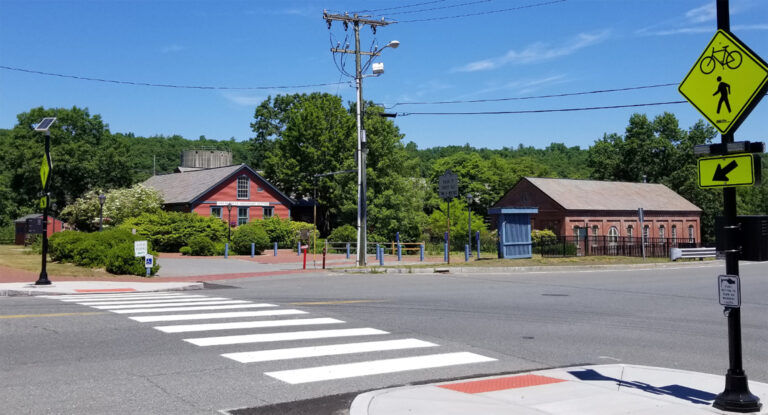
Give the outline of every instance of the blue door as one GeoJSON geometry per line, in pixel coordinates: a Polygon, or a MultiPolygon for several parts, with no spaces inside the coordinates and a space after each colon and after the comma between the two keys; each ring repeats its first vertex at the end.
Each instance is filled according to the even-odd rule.
{"type": "Polygon", "coordinates": [[[500,214],[499,254],[500,258],[532,258],[532,248],[530,218],[529,214],[500,214]]]}

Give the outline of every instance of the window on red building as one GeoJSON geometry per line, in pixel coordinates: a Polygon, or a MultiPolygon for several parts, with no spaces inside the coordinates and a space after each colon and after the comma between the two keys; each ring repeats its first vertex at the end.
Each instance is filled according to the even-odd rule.
{"type": "Polygon", "coordinates": [[[237,199],[249,199],[249,178],[246,176],[240,176],[237,180],[237,199]]]}
{"type": "Polygon", "coordinates": [[[266,219],[270,218],[273,216],[274,212],[274,207],[264,207],[263,210],[263,218],[266,219]]]}
{"type": "Polygon", "coordinates": [[[213,217],[222,218],[222,207],[220,206],[213,206],[211,207],[210,216],[213,217]]]}
{"type": "Polygon", "coordinates": [[[238,210],[238,226],[241,225],[248,223],[249,213],[249,208],[247,207],[239,207],[238,210]]]}

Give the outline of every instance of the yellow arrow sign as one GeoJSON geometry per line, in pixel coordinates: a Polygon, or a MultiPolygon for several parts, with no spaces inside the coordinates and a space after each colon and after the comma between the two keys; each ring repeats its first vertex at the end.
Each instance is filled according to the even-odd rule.
{"type": "Polygon", "coordinates": [[[680,93],[715,127],[724,134],[734,131],[764,95],[768,82],[768,65],[758,56],[732,34],[719,29],[678,88],[680,93]]]}
{"type": "Polygon", "coordinates": [[[739,186],[750,186],[760,182],[760,160],[758,155],[748,154],[737,154],[733,155],[702,158],[698,159],[698,166],[699,186],[702,188],[717,188],[739,186]]]}
{"type": "Polygon", "coordinates": [[[49,159],[46,154],[45,156],[44,154],[42,161],[42,163],[40,169],[40,174],[42,182],[44,188],[46,188],[47,182],[51,168],[51,164],[49,159]]]}

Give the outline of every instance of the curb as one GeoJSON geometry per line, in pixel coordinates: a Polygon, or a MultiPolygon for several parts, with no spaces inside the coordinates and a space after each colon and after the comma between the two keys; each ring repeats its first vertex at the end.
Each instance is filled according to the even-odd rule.
{"type": "Polygon", "coordinates": [[[382,273],[393,274],[423,274],[500,273],[552,272],[596,271],[627,270],[659,269],[677,267],[708,267],[714,265],[720,265],[725,262],[721,260],[702,262],[686,262],[635,264],[611,265],[589,265],[567,266],[537,266],[515,267],[463,267],[459,266],[453,267],[449,266],[433,267],[371,267],[356,269],[329,269],[326,271],[341,273],[363,273],[378,274],[382,273]]]}
{"type": "MultiPolygon", "coordinates": [[[[42,287],[31,284],[27,284],[27,286],[23,288],[14,288],[4,289],[0,288],[0,297],[26,296],[59,295],[64,295],[79,294],[76,292],[65,292],[61,289],[57,290],[49,290],[52,288],[57,288],[55,284],[42,287]]],[[[143,289],[132,291],[130,292],[160,292],[177,291],[200,290],[204,288],[204,283],[190,283],[182,286],[157,289],[143,289]]]]}

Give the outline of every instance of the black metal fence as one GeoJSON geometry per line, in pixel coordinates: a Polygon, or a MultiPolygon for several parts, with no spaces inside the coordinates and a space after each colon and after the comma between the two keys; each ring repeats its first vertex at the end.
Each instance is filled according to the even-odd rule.
{"type": "Polygon", "coordinates": [[[646,257],[669,258],[671,248],[684,248],[701,247],[701,243],[691,242],[686,239],[658,238],[646,238],[644,245],[639,237],[622,237],[600,236],[582,237],[568,236],[552,237],[533,245],[533,252],[538,253],[545,257],[603,256],[618,256],[643,257],[643,245],[646,257]]]}

